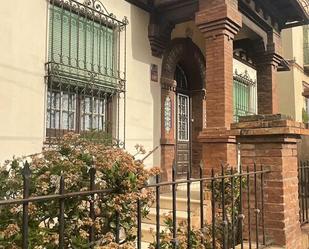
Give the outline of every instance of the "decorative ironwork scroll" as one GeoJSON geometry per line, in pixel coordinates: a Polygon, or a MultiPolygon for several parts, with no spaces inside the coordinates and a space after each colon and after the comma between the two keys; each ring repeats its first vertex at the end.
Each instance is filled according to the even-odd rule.
{"type": "Polygon", "coordinates": [[[244,71],[244,73],[239,73],[237,69],[235,69],[234,74],[234,80],[236,80],[243,83],[247,85],[256,85],[256,79],[252,79],[247,70],[244,71]]]}

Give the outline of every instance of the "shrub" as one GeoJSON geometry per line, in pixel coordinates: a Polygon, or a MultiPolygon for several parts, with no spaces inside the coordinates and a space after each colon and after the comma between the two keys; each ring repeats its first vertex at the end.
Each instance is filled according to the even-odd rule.
{"type": "MultiPolygon", "coordinates": [[[[166,228],[160,232],[160,249],[174,249],[174,243],[176,249],[188,249],[188,236],[187,223],[186,221],[182,221],[177,224],[177,228],[176,235],[177,239],[173,242],[173,220],[170,213],[165,217],[164,222],[166,228]]],[[[193,226],[190,232],[190,243],[192,249],[211,249],[211,237],[210,228],[207,224],[204,231],[202,231],[194,227],[193,226]],[[202,239],[204,239],[204,243],[202,243],[202,239]]],[[[149,249],[155,249],[158,243],[154,242],[149,245],[149,249]]]]}
{"type": "MultiPolygon", "coordinates": [[[[65,248],[89,248],[88,231],[93,224],[96,230],[95,245],[99,248],[134,248],[136,220],[136,201],[140,200],[142,208],[142,215],[146,215],[153,200],[153,194],[151,190],[143,189],[149,177],[158,173],[157,169],[149,171],[145,169],[142,162],[134,159],[134,157],[122,149],[98,142],[86,136],[81,136],[74,134],[67,134],[53,147],[45,150],[41,153],[28,157],[31,173],[31,183],[30,190],[31,196],[38,196],[59,193],[60,176],[64,176],[65,192],[72,192],[89,190],[90,183],[89,170],[95,168],[96,188],[105,189],[111,189],[112,193],[101,195],[95,195],[94,199],[96,219],[89,219],[89,205],[90,197],[67,199],[65,203],[65,248]],[[116,222],[117,213],[120,222],[122,245],[115,244],[116,222]]],[[[58,228],[59,204],[58,200],[35,202],[29,205],[30,220],[29,225],[29,248],[55,248],[58,243],[58,228]]],[[[3,248],[21,248],[21,234],[22,206],[18,205],[11,205],[0,208],[0,243],[3,248]]],[[[22,198],[22,169],[25,158],[16,158],[11,161],[7,161],[0,169],[0,199],[22,198]]],[[[137,154],[145,152],[141,146],[136,146],[137,154]]]]}

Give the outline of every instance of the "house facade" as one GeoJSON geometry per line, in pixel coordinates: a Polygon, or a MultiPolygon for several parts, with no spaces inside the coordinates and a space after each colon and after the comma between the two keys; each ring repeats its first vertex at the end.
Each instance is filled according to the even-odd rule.
{"type": "Polygon", "coordinates": [[[100,130],[108,132],[122,146],[132,152],[136,143],[144,145],[145,149],[153,152],[145,162],[147,166],[160,165],[165,178],[171,179],[172,164],[176,164],[177,178],[183,178],[189,174],[198,175],[201,159],[206,169],[227,162],[232,165],[237,165],[237,145],[235,136],[230,135],[230,124],[238,121],[238,117],[251,114],[273,114],[279,112],[278,97],[278,74],[290,69],[282,51],[281,30],[307,23],[308,15],[306,7],[301,1],[215,0],[166,1],[120,0],[89,0],[85,1],[69,0],[35,0],[29,1],[8,2],[0,11],[1,25],[0,57],[0,111],[3,118],[0,124],[0,161],[11,157],[35,153],[55,138],[71,131],[79,133],[90,130],[100,130]]]}
{"type": "Polygon", "coordinates": [[[306,25],[285,30],[282,32],[283,50],[283,54],[287,61],[289,61],[290,69],[291,70],[278,74],[278,90],[280,98],[279,99],[279,111],[290,116],[297,121],[308,123],[308,92],[309,80],[307,64],[309,63],[308,58],[308,26],[306,25]]]}

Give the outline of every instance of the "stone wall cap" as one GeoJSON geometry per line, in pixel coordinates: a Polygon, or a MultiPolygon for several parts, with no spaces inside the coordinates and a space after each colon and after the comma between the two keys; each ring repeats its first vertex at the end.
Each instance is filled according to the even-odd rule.
{"type": "Polygon", "coordinates": [[[240,123],[244,122],[261,121],[266,121],[283,120],[293,120],[290,116],[282,114],[262,114],[257,115],[241,116],[239,117],[239,121],[240,123]]]}
{"type": "Polygon", "coordinates": [[[240,122],[231,124],[231,133],[234,135],[238,135],[249,134],[253,135],[272,134],[286,134],[305,135],[309,135],[309,131],[306,127],[304,123],[299,122],[295,121],[290,117],[286,115],[280,114],[276,114],[274,115],[254,115],[241,117],[239,118],[240,122]]]}
{"type": "Polygon", "coordinates": [[[300,135],[304,135],[309,136],[309,129],[306,129],[294,127],[272,127],[268,128],[249,128],[237,129],[231,130],[230,135],[235,136],[254,136],[273,135],[295,135],[299,136],[300,135]]]}

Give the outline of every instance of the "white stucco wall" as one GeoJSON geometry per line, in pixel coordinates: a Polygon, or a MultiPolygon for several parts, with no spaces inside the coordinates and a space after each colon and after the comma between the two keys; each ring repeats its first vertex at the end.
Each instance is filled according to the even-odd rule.
{"type": "Polygon", "coordinates": [[[294,120],[296,115],[295,100],[295,95],[294,76],[293,69],[290,71],[277,73],[278,75],[278,79],[277,77],[278,83],[278,91],[279,111],[280,113],[285,114],[292,117],[294,120]]]}
{"type": "MultiPolygon", "coordinates": [[[[148,38],[148,32],[149,14],[123,0],[102,0],[108,10],[113,13],[119,18],[127,15],[129,23],[127,30],[127,81],[126,104],[126,120],[125,124],[126,130],[126,146],[129,151],[134,152],[134,146],[138,143],[143,145],[148,152],[160,145],[161,126],[160,113],[161,102],[160,95],[160,82],[151,82],[150,71],[150,67],[152,63],[158,65],[159,75],[161,71],[161,59],[151,56],[151,50],[148,38]]],[[[147,166],[159,166],[160,162],[160,148],[152,155],[145,162],[147,166]]]]}
{"type": "MultiPolygon", "coordinates": [[[[0,128],[0,162],[15,155],[19,156],[37,152],[41,150],[43,144],[45,128],[44,120],[45,110],[44,104],[45,88],[44,77],[45,73],[44,66],[46,59],[48,22],[47,17],[47,0],[34,0],[28,1],[18,0],[16,1],[9,1],[0,8],[0,86],[0,113],[1,117],[0,128]]],[[[126,129],[126,144],[129,151],[134,152],[134,145],[138,143],[143,145],[148,152],[160,144],[160,87],[159,82],[150,82],[150,66],[152,62],[159,66],[159,73],[161,69],[161,60],[152,56],[148,38],[148,32],[149,14],[122,0],[102,0],[108,11],[113,13],[120,19],[127,15],[129,22],[127,33],[127,58],[126,129]]],[[[148,166],[159,165],[160,161],[160,149],[152,156],[145,161],[148,166]]]]}
{"type": "Polygon", "coordinates": [[[236,59],[233,59],[233,71],[235,75],[235,70],[237,70],[237,73],[243,75],[248,74],[249,78],[253,81],[256,81],[257,79],[257,71],[253,68],[236,59]]]}
{"type": "Polygon", "coordinates": [[[35,0],[27,1],[19,0],[17,1],[7,1],[0,9],[0,79],[0,115],[1,119],[0,124],[0,161],[10,158],[14,155],[23,155],[39,151],[42,145],[44,130],[44,93],[45,89],[44,78],[45,73],[44,69],[46,45],[46,10],[47,2],[43,0],[35,0]]]}

